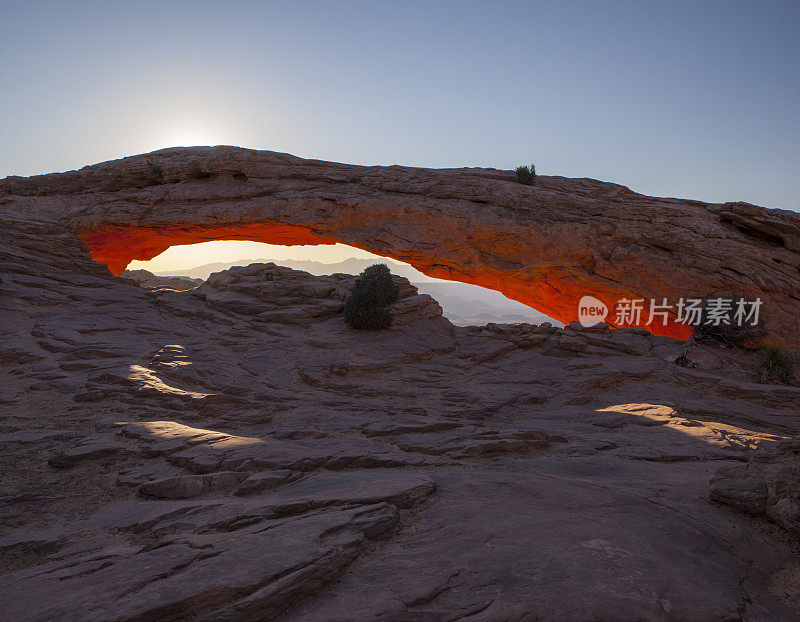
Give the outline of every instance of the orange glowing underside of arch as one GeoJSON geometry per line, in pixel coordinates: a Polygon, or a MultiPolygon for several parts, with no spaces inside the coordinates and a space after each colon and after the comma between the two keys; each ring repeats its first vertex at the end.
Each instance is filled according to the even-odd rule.
{"type": "MultiPolygon", "coordinates": [[[[107,265],[112,274],[119,276],[133,260],[147,261],[157,256],[172,246],[223,240],[239,240],[281,245],[320,245],[340,242],[371,252],[377,252],[367,246],[316,233],[306,227],[288,224],[259,222],[238,224],[142,227],[136,226],[107,225],[93,229],[78,230],[77,234],[87,246],[93,260],[107,265]]],[[[464,282],[495,290],[566,324],[577,319],[577,303],[584,294],[594,295],[610,308],[609,320],[615,317],[615,303],[623,297],[638,298],[635,293],[618,289],[599,291],[575,280],[566,273],[554,272],[534,278],[521,278],[516,274],[485,267],[474,268],[452,267],[404,255],[395,259],[408,263],[421,272],[431,277],[464,282]]],[[[670,318],[665,325],[660,320],[647,326],[644,312],[638,325],[658,335],[687,340],[693,329],[670,318]]]]}

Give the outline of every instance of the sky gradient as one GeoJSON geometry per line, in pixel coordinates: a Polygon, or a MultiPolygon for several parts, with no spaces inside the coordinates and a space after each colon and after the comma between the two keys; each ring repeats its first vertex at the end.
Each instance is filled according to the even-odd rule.
{"type": "Polygon", "coordinates": [[[611,180],[647,194],[684,197],[716,202],[740,200],[800,211],[797,181],[800,158],[800,1],[736,2],[414,2],[0,2],[0,78],[4,87],[0,105],[0,177],[57,171],[173,145],[231,144],[357,164],[512,167],[534,161],[541,173],[611,180]]]}

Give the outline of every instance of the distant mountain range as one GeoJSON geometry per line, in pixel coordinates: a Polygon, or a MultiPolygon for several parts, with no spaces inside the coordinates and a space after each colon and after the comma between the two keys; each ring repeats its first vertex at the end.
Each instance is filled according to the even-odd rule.
{"type": "Polygon", "coordinates": [[[336,273],[358,274],[371,265],[378,263],[384,263],[388,265],[394,274],[408,278],[411,282],[440,281],[425,275],[408,265],[388,259],[381,260],[350,258],[340,262],[332,263],[326,263],[310,260],[274,259],[260,258],[258,259],[244,259],[228,262],[219,262],[211,263],[184,270],[173,270],[154,273],[160,276],[183,276],[206,279],[211,273],[228,269],[233,266],[240,266],[255,263],[274,263],[298,270],[303,270],[315,275],[325,275],[336,273]]]}
{"type": "Polygon", "coordinates": [[[158,276],[178,276],[205,279],[212,273],[227,269],[233,266],[248,265],[252,263],[273,263],[317,275],[326,275],[336,273],[358,274],[371,265],[378,263],[386,263],[393,273],[407,278],[423,293],[429,294],[439,302],[446,316],[456,325],[483,325],[489,322],[505,323],[524,322],[537,324],[546,321],[561,326],[558,322],[524,304],[508,299],[499,292],[468,284],[442,280],[426,276],[408,265],[388,259],[379,260],[351,258],[337,263],[326,263],[309,260],[269,259],[262,258],[210,263],[188,269],[157,272],[158,276]]]}
{"type": "Polygon", "coordinates": [[[204,282],[204,279],[181,276],[170,275],[170,276],[157,275],[142,269],[136,269],[134,270],[124,270],[121,274],[122,277],[128,278],[138,282],[143,288],[152,289],[165,288],[179,290],[187,290],[195,288],[204,282]]]}
{"type": "Polygon", "coordinates": [[[427,293],[439,302],[445,314],[454,324],[462,326],[471,325],[483,325],[490,322],[503,323],[525,322],[535,324],[547,321],[557,326],[562,326],[561,323],[521,303],[508,299],[499,292],[464,283],[440,281],[436,282],[414,282],[421,293],[427,293]]]}

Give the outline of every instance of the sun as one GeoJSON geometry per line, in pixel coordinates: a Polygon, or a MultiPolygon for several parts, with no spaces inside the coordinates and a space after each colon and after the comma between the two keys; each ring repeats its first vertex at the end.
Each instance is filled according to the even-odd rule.
{"type": "Polygon", "coordinates": [[[152,146],[151,150],[173,147],[211,146],[225,144],[235,144],[234,131],[210,120],[195,119],[192,123],[180,122],[171,123],[166,121],[153,129],[150,138],[152,146]]]}
{"type": "Polygon", "coordinates": [[[146,132],[148,151],[152,151],[165,148],[225,145],[237,145],[243,137],[242,129],[236,120],[225,116],[216,111],[194,109],[190,110],[165,110],[160,112],[151,124],[147,127],[146,132]]]}
{"type": "Polygon", "coordinates": [[[180,130],[167,133],[164,138],[164,147],[180,147],[207,146],[220,144],[220,137],[212,131],[198,129],[180,130]]]}

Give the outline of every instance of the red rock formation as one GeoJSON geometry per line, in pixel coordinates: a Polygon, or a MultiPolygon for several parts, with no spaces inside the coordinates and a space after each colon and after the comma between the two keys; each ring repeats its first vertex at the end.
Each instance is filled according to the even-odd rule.
{"type": "MultiPolygon", "coordinates": [[[[764,300],[762,311],[773,337],[800,347],[800,216],[792,212],[767,209],[743,203],[709,204],[696,201],[642,196],[622,186],[592,180],[542,176],[535,187],[515,183],[511,172],[488,169],[423,169],[403,167],[366,167],[299,159],[290,155],[228,147],[170,149],[86,167],[78,171],[27,178],[8,178],[0,183],[0,208],[18,213],[33,213],[55,219],[81,236],[95,260],[103,262],[117,275],[134,259],[148,260],[175,244],[237,239],[282,244],[318,244],[340,242],[407,262],[430,276],[472,283],[500,291],[566,323],[577,318],[578,301],[585,295],[596,296],[612,309],[620,298],[666,299],[673,304],[682,298],[731,293],[764,300]]],[[[658,321],[648,326],[646,312],[637,323],[657,334],[686,337],[690,329],[672,319],[665,327],[658,321]]]]}
{"type": "Polygon", "coordinates": [[[332,241],[326,241],[312,234],[307,228],[291,225],[264,223],[246,223],[237,225],[186,227],[167,226],[158,228],[130,226],[106,226],[96,229],[78,229],[79,236],[89,246],[93,260],[106,264],[114,275],[119,276],[132,260],[149,260],[159,255],[172,246],[220,240],[237,240],[258,241],[272,244],[287,245],[315,245],[336,243],[332,241]]]}

